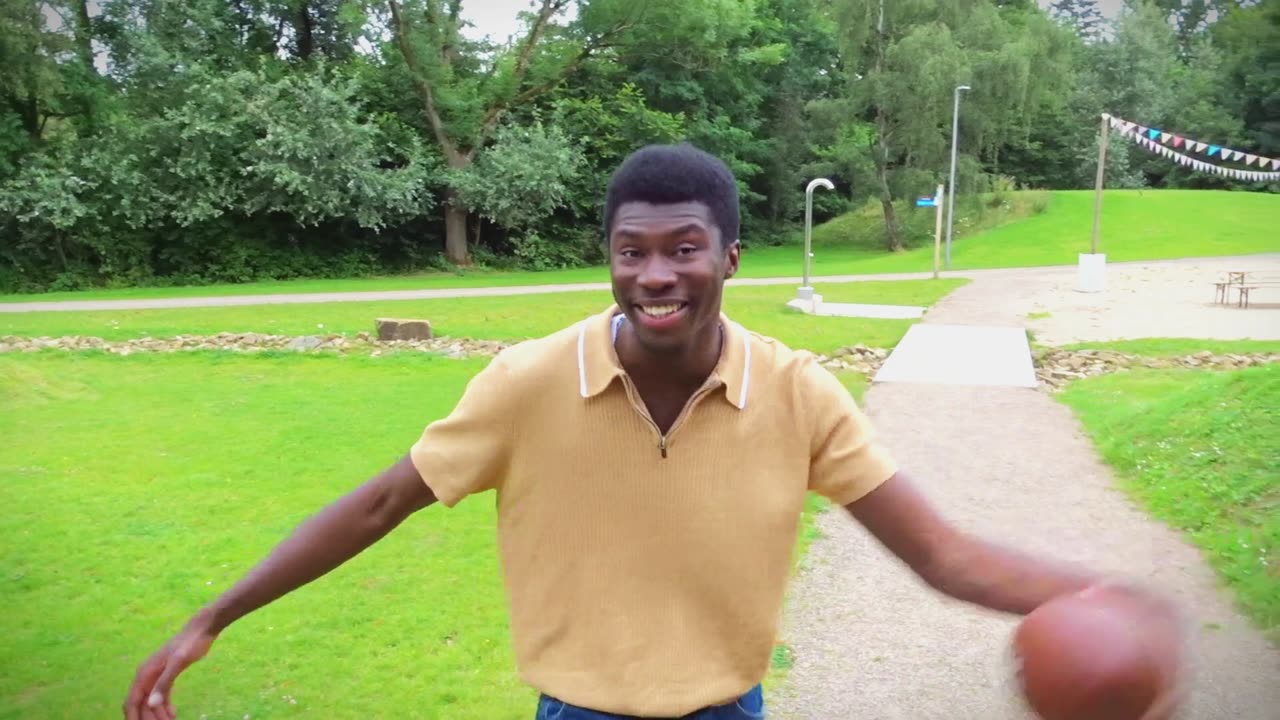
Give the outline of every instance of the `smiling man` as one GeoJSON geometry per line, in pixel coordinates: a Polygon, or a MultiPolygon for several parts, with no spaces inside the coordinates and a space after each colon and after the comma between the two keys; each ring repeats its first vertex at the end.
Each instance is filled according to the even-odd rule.
{"type": "MultiPolygon", "coordinates": [[[[989,544],[944,523],[901,470],[844,388],[812,357],[741,327],[722,312],[723,285],[739,270],[739,213],[735,179],[722,162],[688,145],[646,147],[628,158],[611,179],[604,213],[615,305],[552,335],[510,347],[473,379],[452,414],[428,426],[403,459],[308,520],[247,576],[205,609],[139,668],[124,705],[128,719],[172,718],[172,683],[233,621],[339,566],[392,530],[411,514],[436,503],[451,507],[468,497],[492,489],[517,662],[522,679],[541,693],[536,717],[551,720],[595,720],[630,717],[723,720],[765,717],[762,693],[806,493],[817,492],[843,507],[934,589],[977,605],[1023,615],[1056,596],[1084,591],[1121,593],[1175,628],[1168,605],[1142,591],[1106,585],[1093,575],[989,544]]],[[[1179,648],[1173,641],[1158,649],[1175,675],[1179,648]]],[[[1172,691],[1148,720],[1161,720],[1170,714],[1178,693],[1172,691]]]]}

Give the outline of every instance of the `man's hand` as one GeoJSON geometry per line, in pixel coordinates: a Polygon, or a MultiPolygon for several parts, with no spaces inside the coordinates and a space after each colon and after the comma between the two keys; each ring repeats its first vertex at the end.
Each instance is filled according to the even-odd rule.
{"type": "Polygon", "coordinates": [[[176,713],[172,700],[172,689],[177,676],[192,664],[206,655],[216,637],[201,616],[197,616],[177,635],[139,666],[123,706],[124,716],[129,720],[174,720],[176,713]]]}

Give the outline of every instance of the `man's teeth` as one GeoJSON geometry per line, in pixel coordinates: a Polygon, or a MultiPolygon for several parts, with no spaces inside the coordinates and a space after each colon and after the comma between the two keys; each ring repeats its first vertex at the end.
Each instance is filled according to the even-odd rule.
{"type": "Polygon", "coordinates": [[[660,318],[678,311],[682,306],[678,304],[672,304],[668,305],[641,306],[642,311],[649,316],[660,318]]]}

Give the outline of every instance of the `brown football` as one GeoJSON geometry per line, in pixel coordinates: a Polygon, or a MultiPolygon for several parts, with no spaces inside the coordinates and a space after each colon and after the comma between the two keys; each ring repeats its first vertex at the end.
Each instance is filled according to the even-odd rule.
{"type": "Polygon", "coordinates": [[[1014,632],[1013,651],[1022,692],[1031,709],[1044,720],[1140,720],[1160,691],[1163,680],[1158,660],[1151,652],[1161,644],[1149,635],[1155,631],[1134,604],[1106,595],[1070,595],[1048,602],[1026,616],[1014,632]]]}

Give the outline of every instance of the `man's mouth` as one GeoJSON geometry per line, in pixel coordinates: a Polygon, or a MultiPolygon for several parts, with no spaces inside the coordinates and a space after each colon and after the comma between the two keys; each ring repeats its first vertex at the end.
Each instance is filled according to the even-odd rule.
{"type": "Polygon", "coordinates": [[[672,315],[686,307],[688,303],[668,303],[664,304],[636,305],[640,312],[650,317],[657,319],[661,319],[672,315]]]}

